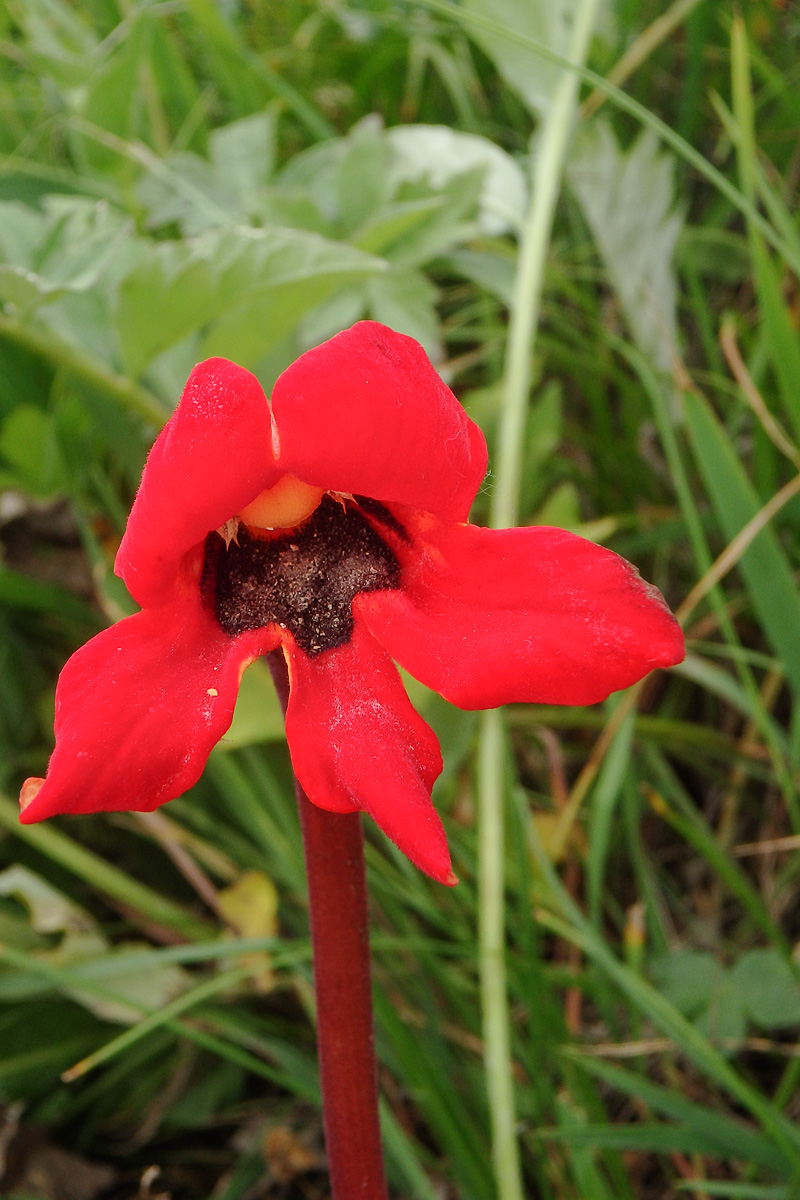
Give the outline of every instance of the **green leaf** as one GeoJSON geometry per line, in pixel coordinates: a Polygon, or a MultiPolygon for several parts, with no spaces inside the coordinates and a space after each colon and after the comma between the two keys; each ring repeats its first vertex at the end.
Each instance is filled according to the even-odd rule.
{"type": "Polygon", "coordinates": [[[241,221],[244,216],[234,184],[215,170],[206,160],[193,153],[179,152],[169,156],[162,162],[153,163],[151,170],[137,183],[137,197],[147,212],[147,225],[149,229],[156,229],[174,222],[180,226],[181,232],[188,236],[199,234],[209,229],[232,226],[241,221]]]}
{"type": "Polygon", "coordinates": [[[442,208],[445,200],[440,196],[432,196],[420,199],[385,205],[378,213],[359,230],[352,240],[354,245],[370,253],[379,254],[390,253],[391,247],[402,239],[405,235],[426,223],[432,214],[442,208]]]}
{"type": "Polygon", "coordinates": [[[435,306],[437,294],[435,287],[419,271],[395,269],[370,279],[365,287],[369,308],[374,319],[401,333],[409,335],[421,343],[430,357],[435,361],[441,359],[442,353],[439,335],[439,321],[435,306]]]}
{"type": "Polygon", "coordinates": [[[209,138],[209,154],[216,172],[235,191],[243,212],[256,211],[262,188],[266,185],[274,170],[276,155],[277,118],[275,109],[269,109],[214,130],[209,138]]]}
{"type": "Polygon", "coordinates": [[[800,1025],[800,985],[787,962],[775,948],[751,949],[740,957],[731,971],[731,982],[737,993],[740,1003],[753,1023],[764,1029],[782,1028],[800,1025]]]}
{"type": "Polygon", "coordinates": [[[448,256],[446,261],[460,275],[486,290],[508,308],[512,306],[515,272],[514,259],[509,255],[488,251],[479,251],[465,248],[453,251],[448,256]]]}
{"type": "Polygon", "coordinates": [[[286,229],[254,230],[234,229],[207,233],[186,242],[154,245],[121,286],[116,323],[125,362],[132,374],[139,374],[153,357],[195,331],[206,330],[202,354],[223,354],[247,365],[254,364],[288,332],[302,315],[343,284],[387,269],[385,263],[343,243],[334,242],[306,232],[286,229]]]}
{"type": "Polygon", "coordinates": [[[131,232],[132,224],[104,202],[93,202],[79,197],[48,197],[44,218],[15,203],[0,204],[0,250],[7,261],[0,265],[0,299],[14,305],[25,316],[41,304],[71,293],[85,292],[93,287],[118,254],[121,243],[131,232]]]}
{"type": "Polygon", "coordinates": [[[348,235],[357,230],[389,200],[391,187],[388,170],[389,153],[379,119],[367,117],[353,128],[343,143],[342,151],[335,169],[334,183],[340,222],[348,235]]]}
{"type": "Polygon", "coordinates": [[[396,181],[404,182],[425,179],[435,189],[442,189],[452,180],[469,171],[477,170],[482,173],[478,204],[478,223],[482,233],[492,237],[520,229],[526,212],[528,187],[524,172],[511,156],[494,143],[478,135],[457,131],[444,126],[421,125],[395,126],[386,131],[386,138],[392,154],[391,173],[396,181]]]}
{"type": "Polygon", "coordinates": [[[677,290],[672,263],[675,246],[683,224],[683,214],[674,208],[673,157],[660,149],[654,133],[646,130],[626,153],[620,149],[610,124],[598,120],[580,140],[568,169],[568,179],[578,198],[638,347],[662,370],[670,373],[677,348],[677,290]]]}

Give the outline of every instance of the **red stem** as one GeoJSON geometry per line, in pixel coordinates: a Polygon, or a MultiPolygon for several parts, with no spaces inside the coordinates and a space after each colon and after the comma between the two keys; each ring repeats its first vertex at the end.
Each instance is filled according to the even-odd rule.
{"type": "MultiPolygon", "coordinates": [[[[295,779],[303,837],[307,872],[317,1018],[317,1039],[323,1106],[323,1118],[333,1200],[388,1200],[384,1170],[378,1111],[377,1069],[374,1046],[367,896],[360,814],[335,814],[314,806],[295,779]]],[[[285,713],[289,684],[285,661],[281,650],[266,656],[285,713]]]]}

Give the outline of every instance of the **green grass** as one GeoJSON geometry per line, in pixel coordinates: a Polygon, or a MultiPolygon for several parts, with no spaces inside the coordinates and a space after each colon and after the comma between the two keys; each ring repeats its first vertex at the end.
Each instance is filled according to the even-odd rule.
{"type": "MultiPolygon", "coordinates": [[[[45,1137],[136,1182],[149,1164],[161,1166],[158,1186],[182,1198],[286,1195],[262,1149],[282,1130],[310,1155],[290,1194],[313,1197],[324,1185],[302,848],[288,762],[264,679],[252,677],[230,743],[216,750],[201,781],[154,825],[125,814],[19,827],[13,798],[23,777],[43,773],[52,744],[53,682],[70,652],[133,605],[110,568],[148,449],[198,358],[222,353],[253,369],[267,388],[300,351],[367,314],[419,338],[489,439],[493,467],[472,516],[487,524],[499,502],[523,523],[565,523],[630,557],[677,609],[739,533],[796,476],[799,434],[798,13],[764,0],[733,9],[699,0],[618,88],[612,67],[670,4],[616,0],[590,42],[562,178],[557,151],[528,159],[531,135],[546,128],[569,48],[539,16],[554,6],[520,1],[212,4],[212,0],[123,6],[115,0],[6,0],[0,14],[0,1090],[45,1137]],[[254,940],[225,925],[209,900],[249,870],[277,888],[279,924],[254,940]],[[540,313],[532,344],[537,285],[529,264],[514,284],[528,184],[555,186],[555,211],[539,229],[540,313]],[[514,355],[519,409],[512,456],[500,454],[507,336],[517,323],[524,333],[514,355]],[[420,164],[441,159],[428,127],[453,130],[449,170],[431,177],[420,164]],[[468,166],[456,132],[485,139],[468,166]],[[596,84],[606,102],[580,109],[596,84]]],[[[412,696],[442,739],[446,767],[436,792],[461,882],[453,891],[431,884],[370,826],[368,848],[382,1120],[394,1196],[511,1200],[516,1169],[492,1157],[498,1112],[517,1129],[523,1194],[552,1200],[689,1196],[783,1200],[800,1195],[798,910],[800,734],[800,501],[790,497],[683,616],[689,654],[685,665],[593,710],[516,706],[502,714],[492,769],[505,824],[501,928],[506,947],[506,1001],[512,1096],[486,1088],[478,932],[488,895],[479,885],[479,730],[477,719],[419,691],[412,696]]],[[[0,1183],[10,1197],[27,1190],[13,1175],[0,1183]]]]}

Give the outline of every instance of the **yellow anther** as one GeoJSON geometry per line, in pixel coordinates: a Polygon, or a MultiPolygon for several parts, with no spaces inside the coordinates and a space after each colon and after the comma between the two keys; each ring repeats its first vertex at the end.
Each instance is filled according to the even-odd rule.
{"type": "Polygon", "coordinates": [[[296,527],[316,510],[324,494],[324,489],[307,484],[287,473],[271,488],[264,490],[238,514],[240,521],[254,529],[286,529],[296,527]]]}

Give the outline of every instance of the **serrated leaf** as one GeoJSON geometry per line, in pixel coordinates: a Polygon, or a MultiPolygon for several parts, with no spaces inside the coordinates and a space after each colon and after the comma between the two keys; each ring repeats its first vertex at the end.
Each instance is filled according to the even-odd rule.
{"type": "Polygon", "coordinates": [[[391,189],[389,174],[389,152],[379,120],[368,116],[352,129],[343,143],[343,151],[336,165],[334,180],[340,222],[349,235],[357,230],[390,199],[391,189]]]}
{"type": "Polygon", "coordinates": [[[232,183],[217,173],[206,160],[192,153],[180,152],[171,155],[155,170],[143,177],[137,187],[137,197],[147,211],[147,225],[150,230],[175,222],[186,236],[193,236],[209,229],[233,225],[240,221],[243,214],[236,191],[232,183]]]}
{"type": "MultiPolygon", "coordinates": [[[[433,213],[430,219],[410,232],[392,248],[390,257],[393,267],[416,268],[424,267],[431,259],[447,255],[459,244],[475,237],[475,221],[484,175],[483,167],[476,167],[450,179],[442,188],[441,193],[445,201],[441,208],[433,213]]],[[[430,188],[426,180],[404,185],[403,191],[430,188]]]]}
{"type": "Polygon", "coordinates": [[[274,170],[276,151],[276,111],[273,109],[251,115],[215,130],[209,136],[209,154],[217,175],[235,191],[243,212],[254,211],[262,188],[266,185],[274,170]]]}
{"type": "Polygon", "coordinates": [[[515,277],[515,263],[513,258],[489,251],[479,251],[468,249],[460,249],[450,253],[446,260],[458,274],[482,287],[509,308],[513,302],[513,292],[515,277]]]}
{"type": "Polygon", "coordinates": [[[318,345],[340,331],[353,325],[365,315],[367,299],[363,285],[356,284],[338,291],[320,304],[301,321],[298,331],[298,342],[304,349],[318,345]]]}
{"type": "Polygon", "coordinates": [[[352,247],[303,231],[284,229],[257,230],[236,229],[210,232],[185,242],[156,244],[121,285],[116,322],[123,355],[130,373],[138,375],[152,358],[195,331],[206,329],[202,352],[224,354],[246,365],[257,361],[289,331],[299,318],[343,284],[386,269],[386,263],[352,247]]]}
{"type": "Polygon", "coordinates": [[[514,159],[497,145],[483,137],[454,130],[446,126],[412,125],[393,127],[385,132],[392,158],[391,173],[396,182],[425,178],[434,189],[443,189],[453,179],[475,169],[483,171],[478,202],[478,223],[482,232],[492,237],[520,228],[527,205],[527,185],[524,173],[514,159]]]}
{"type": "Polygon", "coordinates": [[[5,226],[0,237],[0,252],[6,260],[0,267],[0,299],[14,304],[23,314],[67,294],[85,292],[93,287],[118,253],[122,242],[131,233],[132,224],[104,202],[92,202],[82,198],[50,197],[45,206],[45,215],[32,214],[21,205],[12,203],[0,205],[0,226],[5,226]]]}
{"type": "Polygon", "coordinates": [[[432,215],[443,207],[444,199],[440,195],[415,200],[398,202],[384,206],[376,215],[361,228],[353,239],[353,244],[365,251],[377,254],[390,253],[392,246],[413,230],[426,223],[432,215]]]}
{"type": "Polygon", "coordinates": [[[637,345],[660,370],[670,373],[677,348],[676,283],[672,263],[675,246],[683,224],[683,213],[674,207],[673,158],[660,150],[655,137],[650,130],[644,132],[627,152],[620,148],[609,124],[599,120],[579,141],[568,168],[568,178],[582,208],[637,345]]]}

